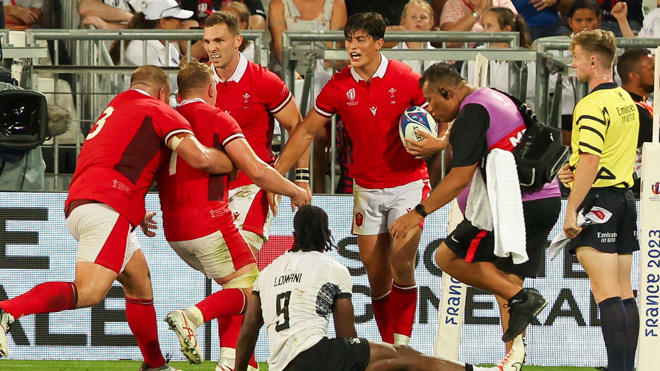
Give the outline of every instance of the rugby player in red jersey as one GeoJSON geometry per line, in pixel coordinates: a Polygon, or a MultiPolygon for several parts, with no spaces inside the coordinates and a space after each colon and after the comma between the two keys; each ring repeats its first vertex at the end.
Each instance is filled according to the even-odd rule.
{"type": "MultiPolygon", "coordinates": [[[[211,295],[201,302],[185,310],[176,310],[169,313],[166,320],[179,338],[184,355],[193,363],[200,364],[202,360],[196,337],[196,329],[204,323],[212,319],[242,314],[247,305],[247,296],[252,290],[252,284],[259,273],[253,253],[235,225],[233,216],[228,205],[229,175],[212,175],[196,169],[177,158],[177,154],[173,152],[169,167],[162,168],[157,175],[165,236],[176,253],[192,267],[202,272],[222,286],[222,290],[211,295]]],[[[246,140],[240,128],[234,119],[214,106],[217,95],[212,67],[195,61],[183,66],[178,75],[179,94],[183,100],[177,110],[189,121],[198,140],[203,144],[224,150],[235,165],[260,187],[268,191],[289,196],[296,207],[309,202],[307,191],[295,185],[283,177],[272,167],[258,158],[246,140]]],[[[257,369],[254,359],[252,366],[257,369]]]]}
{"type": "Polygon", "coordinates": [[[363,13],[350,17],[345,28],[345,45],[351,65],[336,73],[317,98],[315,107],[295,129],[276,165],[276,170],[285,173],[307,149],[315,135],[332,115],[337,113],[341,116],[353,145],[353,164],[349,165],[349,173],[356,180],[354,204],[353,232],[357,237],[361,260],[365,266],[370,284],[374,314],[383,342],[407,345],[411,335],[417,303],[417,288],[414,276],[415,259],[423,223],[405,238],[392,239],[388,233],[389,225],[421,202],[430,190],[425,162],[408,153],[400,141],[398,128],[400,115],[411,106],[424,106],[426,101],[417,83],[421,77],[408,66],[398,61],[390,61],[380,53],[386,26],[381,14],[363,13]]]}
{"type": "Polygon", "coordinates": [[[215,174],[231,172],[233,166],[227,155],[216,149],[205,147],[194,137],[190,124],[178,113],[167,104],[170,95],[169,78],[160,68],[148,65],[139,68],[132,74],[130,89],[116,96],[93,126],[83,145],[65,205],[66,222],[71,233],[79,242],[74,282],[49,282],[38,285],[23,295],[0,302],[0,356],[8,356],[6,332],[14,320],[29,314],[48,313],[93,306],[104,299],[116,279],[122,284],[126,298],[126,317],[144,358],[140,370],[175,370],[166,363],[160,350],[149,270],[144,256],[132,231],[145,220],[145,195],[152,184],[156,172],[173,151],[190,165],[200,170],[215,174]]]}
{"type": "MultiPolygon", "coordinates": [[[[216,107],[233,117],[238,123],[247,141],[259,158],[272,166],[275,161],[271,146],[275,119],[290,133],[302,119],[300,112],[290,92],[278,76],[264,68],[247,60],[238,50],[243,40],[240,34],[239,20],[232,13],[221,11],[208,16],[204,24],[204,46],[214,70],[217,92],[216,107]]],[[[266,192],[260,189],[243,171],[239,171],[237,178],[229,184],[229,207],[235,218],[235,222],[241,233],[256,254],[266,240],[274,213],[270,210],[266,192]]],[[[221,341],[221,355],[218,370],[231,369],[235,355],[235,348],[243,315],[230,318],[225,317],[219,318],[219,329],[221,341]]],[[[309,191],[309,155],[307,151],[299,160],[297,166],[302,181],[296,181],[297,185],[309,191]]]]}

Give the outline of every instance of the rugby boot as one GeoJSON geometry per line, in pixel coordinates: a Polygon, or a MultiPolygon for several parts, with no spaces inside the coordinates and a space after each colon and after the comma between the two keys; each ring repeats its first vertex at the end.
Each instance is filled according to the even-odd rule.
{"type": "Polygon", "coordinates": [[[182,353],[186,356],[190,363],[197,364],[202,364],[201,353],[196,336],[196,326],[188,318],[183,310],[175,310],[168,313],[165,320],[169,325],[171,330],[174,331],[180,341],[182,353]]]}
{"type": "Polygon", "coordinates": [[[167,363],[166,363],[162,366],[158,368],[153,368],[149,366],[146,362],[142,362],[142,364],[138,371],[182,371],[172,367],[167,363]]]}
{"type": "Polygon", "coordinates": [[[519,298],[514,298],[510,300],[508,304],[510,317],[509,322],[509,327],[502,337],[503,342],[507,342],[512,340],[523,332],[529,324],[547,305],[547,300],[537,292],[532,290],[525,289],[521,290],[525,297],[524,300],[519,298]]]}
{"type": "MultiPolygon", "coordinates": [[[[230,360],[225,358],[220,358],[216,366],[215,371],[232,371],[234,370],[233,365],[234,367],[234,360],[230,360]]],[[[247,370],[250,371],[259,371],[253,367],[249,365],[248,364],[247,370]]]]}
{"type": "Polygon", "coordinates": [[[0,310],[0,358],[8,357],[8,339],[7,334],[9,330],[10,326],[14,321],[14,317],[10,314],[1,309],[0,310]]]}
{"type": "Polygon", "coordinates": [[[500,371],[520,371],[522,370],[525,357],[525,346],[522,334],[516,337],[513,342],[513,346],[503,359],[499,362],[497,366],[500,371]]]}

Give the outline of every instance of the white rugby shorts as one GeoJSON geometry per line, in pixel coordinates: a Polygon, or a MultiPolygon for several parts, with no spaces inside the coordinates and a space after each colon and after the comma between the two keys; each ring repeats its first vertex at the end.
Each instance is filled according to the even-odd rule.
{"type": "Polygon", "coordinates": [[[131,231],[132,227],[129,221],[110,206],[102,203],[87,203],[79,206],[72,210],[69,216],[66,220],[69,231],[79,243],[77,257],[77,262],[91,262],[105,267],[114,271],[119,274],[124,270],[126,265],[132,256],[140,247],[136,234],[131,231]]]}
{"type": "MultiPolygon", "coordinates": [[[[431,189],[428,180],[418,180],[403,185],[389,188],[377,189],[371,189],[360,187],[357,183],[354,187],[354,213],[352,233],[356,235],[374,235],[387,233],[391,224],[399,217],[414,209],[417,204],[427,198],[431,189]]],[[[423,219],[419,226],[423,227],[423,219]]]]}
{"type": "Polygon", "coordinates": [[[273,215],[268,203],[267,192],[261,189],[254,184],[250,184],[229,190],[229,208],[234,216],[236,225],[247,242],[255,248],[260,249],[264,242],[268,239],[270,227],[273,219],[273,215]]]}
{"type": "Polygon", "coordinates": [[[232,226],[232,231],[217,231],[209,235],[196,239],[184,241],[171,241],[169,242],[174,251],[191,267],[203,273],[210,279],[219,279],[230,275],[250,264],[256,264],[255,258],[251,250],[237,229],[232,226]]]}

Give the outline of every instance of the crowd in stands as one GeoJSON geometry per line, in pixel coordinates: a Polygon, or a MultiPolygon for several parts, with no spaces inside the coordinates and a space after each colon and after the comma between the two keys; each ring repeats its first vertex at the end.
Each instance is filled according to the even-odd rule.
{"type": "MultiPolygon", "coordinates": [[[[613,31],[617,36],[651,38],[660,36],[660,8],[651,10],[644,18],[641,0],[396,0],[389,1],[369,0],[100,0],[77,0],[80,28],[114,29],[200,29],[206,18],[215,11],[222,10],[233,13],[240,21],[241,29],[266,30],[270,43],[271,59],[268,65],[271,70],[280,74],[282,59],[282,35],[284,31],[320,31],[341,29],[352,14],[369,11],[381,13],[388,24],[388,31],[435,31],[520,32],[520,48],[531,48],[533,40],[544,37],[566,35],[572,37],[583,30],[604,29],[613,31]]],[[[201,40],[195,43],[187,50],[187,42],[145,41],[136,40],[123,42],[124,51],[120,50],[120,42],[115,42],[109,49],[114,64],[136,65],[178,66],[187,55],[203,62],[208,59],[201,40]]],[[[57,0],[4,0],[4,27],[13,30],[24,30],[29,28],[52,27],[53,21],[43,21],[53,15],[43,13],[57,3],[61,10],[64,3],[57,0]]],[[[303,79],[312,69],[314,78],[311,100],[330,79],[334,67],[338,69],[346,64],[317,60],[313,66],[303,61],[299,62],[295,74],[297,79],[303,79]]],[[[566,144],[569,140],[572,114],[576,99],[575,79],[563,79],[562,120],[566,144]]],[[[491,86],[507,91],[509,64],[505,61],[490,61],[491,86]]],[[[386,43],[386,47],[399,49],[432,49],[442,46],[426,42],[386,43]]],[[[343,163],[350,160],[350,150],[340,123],[336,135],[343,163]]],[[[412,69],[420,74],[438,60],[404,60],[412,69]]],[[[535,72],[528,72],[526,98],[529,103],[534,103],[535,72]]],[[[256,52],[253,41],[245,40],[239,49],[247,59],[253,60],[256,52]]],[[[325,153],[317,151],[316,167],[324,173],[327,168],[325,153]]],[[[330,144],[329,129],[324,133],[320,133],[314,145],[319,146],[330,144]]],[[[337,190],[350,193],[352,180],[344,175],[337,190]]],[[[468,81],[472,81],[473,63],[464,63],[461,71],[468,81]]],[[[315,191],[322,192],[326,189],[323,176],[315,179],[315,191]]],[[[507,43],[493,43],[489,48],[509,48],[507,43]]],[[[534,62],[527,65],[528,71],[535,71],[534,62]]],[[[318,42],[317,48],[334,47],[318,42]]],[[[176,92],[176,79],[173,79],[172,93],[176,92]]],[[[481,49],[485,45],[470,45],[481,49]]],[[[448,43],[449,47],[463,45],[448,43]]]]}

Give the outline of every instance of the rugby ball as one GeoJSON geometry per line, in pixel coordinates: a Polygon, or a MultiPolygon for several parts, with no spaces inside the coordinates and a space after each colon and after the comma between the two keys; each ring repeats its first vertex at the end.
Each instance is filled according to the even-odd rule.
{"type": "Polygon", "coordinates": [[[425,132],[437,138],[438,133],[438,125],[430,113],[423,108],[418,106],[412,106],[404,111],[399,121],[399,132],[401,140],[405,145],[405,139],[417,141],[421,141],[425,138],[423,136],[415,132],[416,129],[419,132],[425,132]]]}

